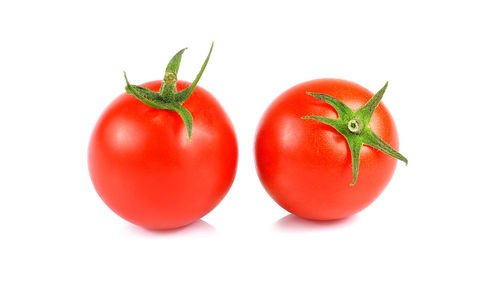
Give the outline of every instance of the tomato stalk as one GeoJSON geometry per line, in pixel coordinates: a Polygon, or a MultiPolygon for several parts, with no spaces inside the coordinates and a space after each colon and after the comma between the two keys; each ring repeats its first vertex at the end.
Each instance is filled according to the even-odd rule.
{"type": "Polygon", "coordinates": [[[127,93],[132,95],[146,105],[159,109],[171,110],[179,114],[185,125],[188,133],[189,140],[191,140],[192,132],[193,118],[190,112],[184,107],[182,105],[189,97],[193,92],[203,73],[207,65],[213,49],[213,41],[210,50],[201,68],[194,81],[185,89],[178,92],[176,86],[177,80],[177,76],[183,52],[188,48],[182,49],[172,57],[167,66],[159,92],[156,92],[140,86],[130,84],[125,71],[124,74],[126,85],[125,89],[127,93]]]}
{"type": "Polygon", "coordinates": [[[334,97],[324,94],[307,92],[307,94],[324,101],[333,107],[337,111],[339,119],[335,119],[319,116],[304,116],[303,119],[312,119],[328,125],[332,127],[345,137],[351,153],[353,177],[353,182],[349,185],[353,186],[357,180],[359,169],[361,149],[363,145],[368,145],[377,149],[389,155],[406,163],[409,161],[402,155],[379,137],[369,128],[369,123],[374,111],[378,106],[388,85],[387,81],[383,88],[378,91],[365,105],[355,112],[350,109],[347,105],[334,97]]]}

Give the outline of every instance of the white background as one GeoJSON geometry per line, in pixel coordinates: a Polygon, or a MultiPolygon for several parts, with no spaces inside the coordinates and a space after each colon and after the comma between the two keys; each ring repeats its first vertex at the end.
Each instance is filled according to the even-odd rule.
{"type": "Polygon", "coordinates": [[[118,1],[114,2],[96,1],[5,1],[0,4],[0,81],[1,87],[0,130],[0,291],[452,291],[460,288],[469,291],[500,291],[500,254],[499,250],[500,194],[498,190],[498,122],[500,69],[499,12],[496,1],[297,1],[227,1],[118,1]],[[123,69],[133,84],[160,79],[171,55],[187,45],[179,74],[181,79],[192,81],[207,54],[211,41],[215,41],[214,53],[199,84],[214,94],[230,116],[237,131],[240,154],[236,180],[226,198],[213,212],[189,227],[169,232],[151,232],[129,224],[110,211],[95,193],[88,175],[86,155],[88,141],[93,125],[107,104],[124,91],[123,69]],[[355,81],[374,92],[388,80],[390,84],[383,101],[395,118],[400,136],[400,150],[410,160],[407,168],[400,162],[389,186],[374,204],[351,218],[338,222],[316,223],[294,218],[272,201],[261,186],[253,166],[253,137],[260,115],[276,96],[296,83],[323,77],[336,77],[355,81]]]}

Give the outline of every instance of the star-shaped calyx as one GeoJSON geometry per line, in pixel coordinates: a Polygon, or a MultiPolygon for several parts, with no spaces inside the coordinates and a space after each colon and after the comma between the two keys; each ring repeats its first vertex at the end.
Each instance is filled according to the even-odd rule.
{"type": "Polygon", "coordinates": [[[209,52],[198,74],[193,82],[185,89],[178,92],[176,87],[177,75],[180,65],[182,55],[186,48],[182,49],[176,54],[173,57],[168,64],[165,73],[159,92],[156,92],[140,86],[130,84],[128,80],[125,71],[124,74],[126,85],[125,89],[127,93],[132,95],[145,104],[158,109],[162,109],[174,111],[181,117],[187,129],[189,140],[191,140],[193,122],[193,118],[189,111],[184,107],[182,105],[189,97],[193,92],[205,69],[213,49],[213,42],[209,52]]]}
{"type": "Polygon", "coordinates": [[[352,187],[356,182],[359,170],[360,158],[361,149],[363,145],[368,145],[377,149],[389,155],[406,163],[409,161],[402,155],[379,137],[369,128],[369,123],[374,112],[379,104],[388,85],[387,82],[383,88],[378,91],[365,105],[358,110],[354,112],[345,104],[334,97],[324,94],[307,92],[307,94],[324,101],[333,107],[338,112],[338,120],[320,116],[304,116],[303,119],[312,119],[328,125],[332,127],[345,137],[349,146],[351,154],[352,162],[353,179],[351,185],[352,187]]]}

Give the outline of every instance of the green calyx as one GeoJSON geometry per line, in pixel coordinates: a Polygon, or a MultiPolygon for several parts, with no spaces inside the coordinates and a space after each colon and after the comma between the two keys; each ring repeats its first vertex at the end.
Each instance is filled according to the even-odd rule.
{"type": "Polygon", "coordinates": [[[354,113],[349,107],[339,100],[326,94],[306,92],[307,94],[324,101],[333,107],[337,111],[339,119],[335,119],[319,116],[304,116],[303,119],[312,119],[328,125],[332,127],[345,137],[350,148],[352,161],[353,180],[350,185],[353,186],[356,182],[359,170],[360,158],[361,149],[363,145],[368,145],[377,149],[389,155],[406,163],[409,163],[407,159],[379,137],[369,128],[369,123],[374,112],[379,104],[388,85],[387,82],[383,88],[376,93],[365,105],[354,113]]]}
{"type": "Polygon", "coordinates": [[[186,127],[189,139],[191,140],[193,120],[191,113],[184,107],[182,105],[189,97],[193,92],[205,69],[211,55],[213,48],[213,42],[209,52],[198,74],[193,82],[185,89],[178,92],[176,87],[177,79],[177,75],[180,65],[182,55],[186,48],[182,49],[176,54],[173,57],[168,64],[165,73],[159,92],[156,92],[140,86],[130,84],[125,71],[124,74],[126,85],[125,89],[127,93],[132,95],[145,104],[155,108],[173,111],[179,114],[183,121],[186,127]]]}

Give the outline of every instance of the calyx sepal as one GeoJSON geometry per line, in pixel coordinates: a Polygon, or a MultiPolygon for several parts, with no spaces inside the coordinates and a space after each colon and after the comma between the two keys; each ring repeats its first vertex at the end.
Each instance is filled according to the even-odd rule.
{"type": "Polygon", "coordinates": [[[355,112],[350,109],[347,105],[334,97],[320,93],[307,92],[307,94],[324,101],[333,107],[337,112],[339,118],[335,119],[319,116],[305,116],[301,119],[312,119],[332,127],[345,137],[351,153],[353,177],[352,183],[349,185],[353,186],[357,180],[359,169],[361,149],[363,145],[368,145],[377,149],[407,164],[408,160],[402,155],[379,137],[369,128],[369,123],[374,111],[378,106],[383,96],[388,85],[387,81],[383,88],[378,91],[367,103],[355,112]]]}
{"type": "Polygon", "coordinates": [[[193,92],[203,73],[207,65],[213,49],[213,41],[210,50],[200,70],[195,79],[187,88],[177,92],[176,84],[177,82],[177,76],[183,52],[187,49],[185,48],[176,53],[169,62],[166,69],[159,92],[156,92],[140,86],[130,84],[125,71],[124,74],[126,85],[125,89],[127,93],[132,95],[137,99],[145,104],[154,108],[168,110],[176,112],[182,119],[186,127],[189,139],[190,141],[192,134],[193,118],[190,112],[182,105],[189,97],[193,92]]]}

